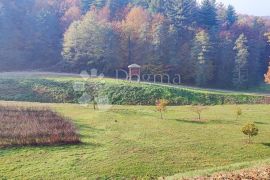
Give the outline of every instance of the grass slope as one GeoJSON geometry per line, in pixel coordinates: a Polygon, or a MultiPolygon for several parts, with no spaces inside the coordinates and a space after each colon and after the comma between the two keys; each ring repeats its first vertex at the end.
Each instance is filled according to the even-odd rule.
{"type": "MultiPolygon", "coordinates": [[[[203,115],[205,122],[197,122],[192,120],[197,116],[190,112],[190,106],[176,107],[169,107],[164,120],[159,120],[159,114],[155,111],[155,107],[137,106],[115,106],[109,111],[101,112],[71,104],[45,104],[65,116],[72,118],[79,129],[82,137],[82,145],[57,146],[53,147],[29,147],[0,149],[0,179],[94,179],[100,177],[104,179],[108,178],[115,179],[136,177],[140,178],[170,176],[175,174],[208,169],[213,169],[221,170],[225,166],[230,166],[234,169],[240,166],[234,164],[244,163],[241,167],[252,165],[251,161],[262,161],[270,157],[270,118],[269,105],[240,105],[244,113],[240,120],[235,121],[235,105],[211,106],[203,115]],[[249,122],[255,122],[260,131],[258,136],[254,138],[254,144],[245,144],[246,138],[241,132],[242,126],[249,122]]],[[[29,104],[33,106],[40,106],[40,104],[29,104]]]]}
{"type": "Polygon", "coordinates": [[[86,81],[79,77],[64,75],[60,76],[52,75],[46,75],[28,76],[24,74],[21,75],[11,74],[0,76],[0,99],[10,101],[21,101],[42,102],[61,103],[65,102],[72,103],[77,103],[79,98],[81,97],[84,92],[75,92],[73,88],[75,82],[87,83],[85,92],[91,95],[93,92],[93,87],[97,85],[100,87],[98,93],[102,96],[108,96],[110,103],[120,105],[154,105],[157,99],[164,98],[170,101],[170,105],[179,105],[202,104],[209,105],[232,104],[247,104],[264,103],[265,96],[254,94],[220,91],[205,90],[180,86],[173,86],[159,85],[140,83],[131,83],[126,81],[109,79],[93,79],[86,81]]]}

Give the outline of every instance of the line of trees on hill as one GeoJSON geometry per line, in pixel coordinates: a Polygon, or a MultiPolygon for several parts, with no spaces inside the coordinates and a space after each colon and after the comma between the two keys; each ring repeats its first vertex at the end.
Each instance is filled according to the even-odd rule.
{"type": "Polygon", "coordinates": [[[109,76],[113,76],[116,69],[127,68],[128,64],[136,63],[142,65],[144,73],[153,74],[181,74],[183,82],[200,86],[213,86],[223,88],[247,88],[261,83],[267,70],[270,51],[265,34],[270,30],[269,19],[237,14],[233,6],[226,7],[222,4],[218,4],[215,0],[203,0],[200,4],[195,0],[45,0],[23,0],[17,1],[3,0],[0,4],[0,70],[4,71],[11,70],[41,69],[50,70],[76,72],[87,69],[95,68],[109,76]]]}

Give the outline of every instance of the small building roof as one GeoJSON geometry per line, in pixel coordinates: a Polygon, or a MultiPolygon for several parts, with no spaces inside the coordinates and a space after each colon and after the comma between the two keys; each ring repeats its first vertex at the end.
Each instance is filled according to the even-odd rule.
{"type": "Polygon", "coordinates": [[[141,68],[141,66],[137,64],[132,64],[127,67],[129,68],[141,68]]]}

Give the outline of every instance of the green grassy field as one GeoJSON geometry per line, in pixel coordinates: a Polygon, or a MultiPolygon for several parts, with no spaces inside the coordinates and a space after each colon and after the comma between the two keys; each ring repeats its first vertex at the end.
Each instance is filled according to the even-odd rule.
{"type": "MultiPolygon", "coordinates": [[[[95,111],[91,109],[71,104],[42,104],[48,106],[60,113],[72,119],[79,128],[83,143],[79,145],[44,147],[23,147],[0,149],[0,179],[94,179],[99,177],[103,179],[119,179],[123,177],[129,178],[136,177],[140,179],[152,177],[169,176],[180,173],[198,175],[202,172],[211,172],[226,169],[235,169],[252,166],[258,162],[268,163],[270,155],[270,105],[241,105],[244,114],[237,122],[235,118],[236,105],[212,106],[203,113],[204,122],[194,121],[196,114],[192,113],[189,106],[175,107],[169,107],[164,120],[159,119],[159,115],[152,106],[114,106],[109,111],[103,112],[95,111]],[[246,138],[241,131],[242,126],[249,122],[255,122],[259,129],[259,135],[253,139],[253,144],[246,144],[246,138]]],[[[40,106],[41,104],[25,103],[19,103],[25,106],[40,106]]]]}

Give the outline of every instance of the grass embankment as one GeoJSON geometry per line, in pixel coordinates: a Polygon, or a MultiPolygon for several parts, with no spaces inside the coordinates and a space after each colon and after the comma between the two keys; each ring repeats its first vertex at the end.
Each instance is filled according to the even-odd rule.
{"type": "Polygon", "coordinates": [[[122,105],[154,105],[157,99],[163,98],[169,100],[171,105],[182,105],[199,104],[210,105],[233,104],[247,104],[264,103],[265,96],[228,92],[213,92],[205,90],[193,89],[177,87],[170,87],[140,83],[130,82],[120,80],[104,79],[93,79],[86,81],[78,77],[43,77],[41,76],[36,78],[30,77],[16,77],[2,76],[0,79],[0,100],[17,101],[42,102],[53,103],[77,103],[82,94],[86,91],[90,96],[97,84],[99,88],[98,91],[99,95],[108,97],[111,104],[122,105]],[[74,91],[73,87],[75,82],[86,83],[85,91],[81,92],[74,91]]]}
{"type": "MultiPolygon", "coordinates": [[[[192,113],[189,106],[177,107],[168,107],[164,120],[159,119],[159,113],[155,111],[155,107],[137,106],[114,106],[109,111],[101,112],[71,104],[45,104],[65,116],[72,118],[80,131],[82,143],[81,145],[75,145],[48,147],[28,147],[0,149],[0,178],[7,179],[53,179],[88,179],[95,179],[99,177],[103,179],[119,179],[123,177],[129,178],[136,177],[141,178],[167,176],[197,170],[192,175],[199,175],[201,171],[209,169],[219,171],[228,166],[232,169],[247,167],[254,164],[254,161],[263,161],[270,157],[270,122],[269,105],[239,105],[243,110],[243,115],[237,122],[235,112],[236,106],[232,105],[218,106],[212,106],[201,115],[205,122],[194,121],[196,114],[192,113]],[[255,122],[259,129],[259,135],[253,139],[253,144],[246,144],[246,138],[241,131],[242,126],[249,122],[255,122]]],[[[32,106],[41,104],[30,104],[32,106]]]]}

